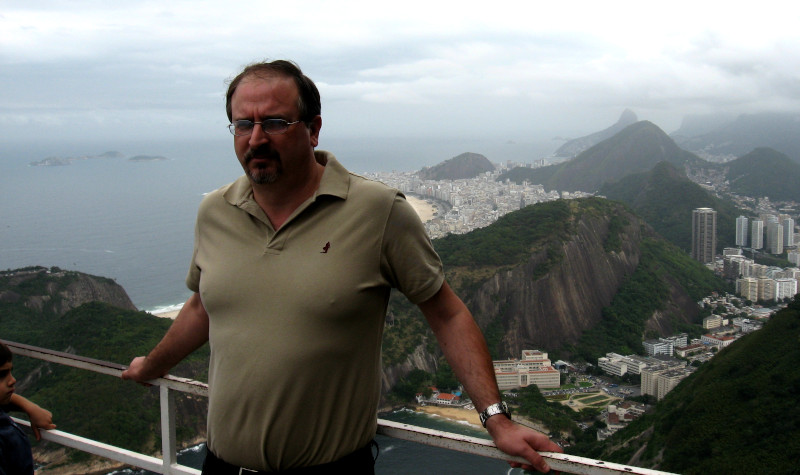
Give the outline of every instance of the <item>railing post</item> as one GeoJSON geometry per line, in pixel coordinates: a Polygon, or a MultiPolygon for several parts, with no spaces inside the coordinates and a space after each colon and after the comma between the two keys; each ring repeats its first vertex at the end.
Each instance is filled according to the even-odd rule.
{"type": "Polygon", "coordinates": [[[175,394],[165,385],[160,386],[161,425],[162,447],[163,469],[163,474],[171,474],[173,465],[177,464],[176,426],[175,415],[175,394]]]}

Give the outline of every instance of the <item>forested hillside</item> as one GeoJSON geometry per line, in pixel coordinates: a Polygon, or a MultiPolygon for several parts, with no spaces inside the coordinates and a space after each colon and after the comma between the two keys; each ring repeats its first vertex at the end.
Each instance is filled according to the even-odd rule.
{"type": "Polygon", "coordinates": [[[739,473],[746,471],[775,474],[797,473],[800,456],[800,406],[796,403],[800,397],[800,312],[800,298],[796,297],[788,307],[773,316],[763,329],[746,336],[721,352],[675,388],[657,405],[655,413],[644,416],[603,443],[579,446],[575,450],[582,455],[686,474],[739,473]]]}
{"type": "MultiPolygon", "coordinates": [[[[101,288],[100,294],[116,294],[118,286],[113,281],[80,273],[40,268],[31,268],[26,270],[4,272],[0,277],[0,339],[37,346],[125,365],[134,357],[146,354],[161,338],[173,321],[134,310],[124,309],[95,300],[90,300],[62,314],[55,310],[61,308],[60,301],[76,301],[76,295],[88,295],[86,288],[75,288],[76,282],[91,288],[101,288]],[[30,302],[45,302],[44,306],[31,306],[30,302]]],[[[18,356],[13,360],[18,392],[51,411],[60,430],[92,438],[129,449],[149,453],[160,448],[159,403],[158,388],[150,388],[109,376],[49,363],[37,359],[18,356]]],[[[206,399],[179,397],[178,440],[189,440],[204,436],[206,399]]],[[[206,381],[208,350],[206,345],[170,373],[206,381]]],[[[88,458],[85,453],[75,452],[70,456],[73,461],[88,458]]],[[[112,299],[117,305],[129,300],[126,294],[124,299],[112,299]]]]}
{"type": "Polygon", "coordinates": [[[628,175],[617,182],[604,184],[599,193],[610,199],[621,201],[627,204],[662,236],[686,252],[690,251],[692,230],[692,211],[697,208],[709,207],[717,211],[717,249],[720,254],[724,247],[733,247],[735,234],[735,220],[742,213],[729,202],[718,198],[687,178],[683,171],[666,162],[660,162],[649,171],[641,173],[628,175]]]}

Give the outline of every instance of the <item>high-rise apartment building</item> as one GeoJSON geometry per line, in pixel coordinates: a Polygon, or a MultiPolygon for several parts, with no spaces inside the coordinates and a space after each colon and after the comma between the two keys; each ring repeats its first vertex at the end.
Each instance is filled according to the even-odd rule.
{"type": "Polygon", "coordinates": [[[736,231],[735,242],[736,246],[746,247],[748,243],[749,221],[747,217],[743,216],[739,216],[736,220],[736,231]]]}
{"type": "Polygon", "coordinates": [[[716,246],[716,223],[717,215],[716,211],[710,208],[699,208],[692,211],[692,244],[691,257],[705,264],[714,262],[716,246]]]}
{"type": "Polygon", "coordinates": [[[763,249],[764,222],[760,219],[752,220],[751,246],[749,246],[753,249],[763,249]]]}
{"type": "Polygon", "coordinates": [[[794,247],[795,245],[794,239],[795,237],[794,231],[795,225],[794,219],[787,217],[782,220],[784,238],[783,236],[783,243],[784,247],[794,247]]]}
{"type": "Polygon", "coordinates": [[[768,252],[772,254],[778,255],[783,253],[784,241],[784,227],[780,224],[776,222],[770,222],[767,228],[767,244],[768,252]]]}
{"type": "Polygon", "coordinates": [[[758,279],[751,277],[746,277],[741,279],[737,280],[737,284],[739,295],[745,299],[755,303],[758,299],[758,279]]]}
{"type": "Polygon", "coordinates": [[[790,298],[794,297],[797,293],[798,287],[798,280],[791,278],[779,278],[775,280],[776,285],[775,294],[775,299],[779,301],[785,298],[790,298]]]}

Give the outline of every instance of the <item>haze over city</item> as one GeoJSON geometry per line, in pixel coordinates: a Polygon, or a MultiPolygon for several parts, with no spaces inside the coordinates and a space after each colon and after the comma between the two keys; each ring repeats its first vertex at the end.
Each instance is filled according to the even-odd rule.
{"type": "Polygon", "coordinates": [[[769,111],[800,111],[800,31],[800,5],[769,2],[745,9],[721,2],[677,2],[654,4],[635,2],[572,2],[565,4],[500,1],[478,7],[461,2],[278,2],[243,4],[133,1],[127,3],[28,1],[7,3],[0,14],[0,141],[75,142],[89,139],[128,140],[217,138],[227,141],[223,109],[225,82],[246,63],[262,59],[291,58],[318,84],[323,98],[323,147],[327,138],[387,137],[456,139],[479,136],[517,142],[579,136],[610,126],[627,107],[670,134],[687,114],[736,114],[769,111]]]}

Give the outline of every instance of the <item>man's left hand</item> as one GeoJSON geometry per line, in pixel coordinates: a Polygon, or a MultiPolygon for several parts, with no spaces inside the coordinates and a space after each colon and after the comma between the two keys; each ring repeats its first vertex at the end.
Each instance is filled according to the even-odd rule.
{"type": "Polygon", "coordinates": [[[522,464],[515,462],[508,462],[513,467],[528,470],[533,469],[545,473],[550,471],[550,467],[538,452],[563,452],[562,448],[553,442],[545,435],[515,423],[502,415],[496,415],[486,420],[486,427],[498,448],[506,454],[525,458],[531,465],[522,464]]]}

